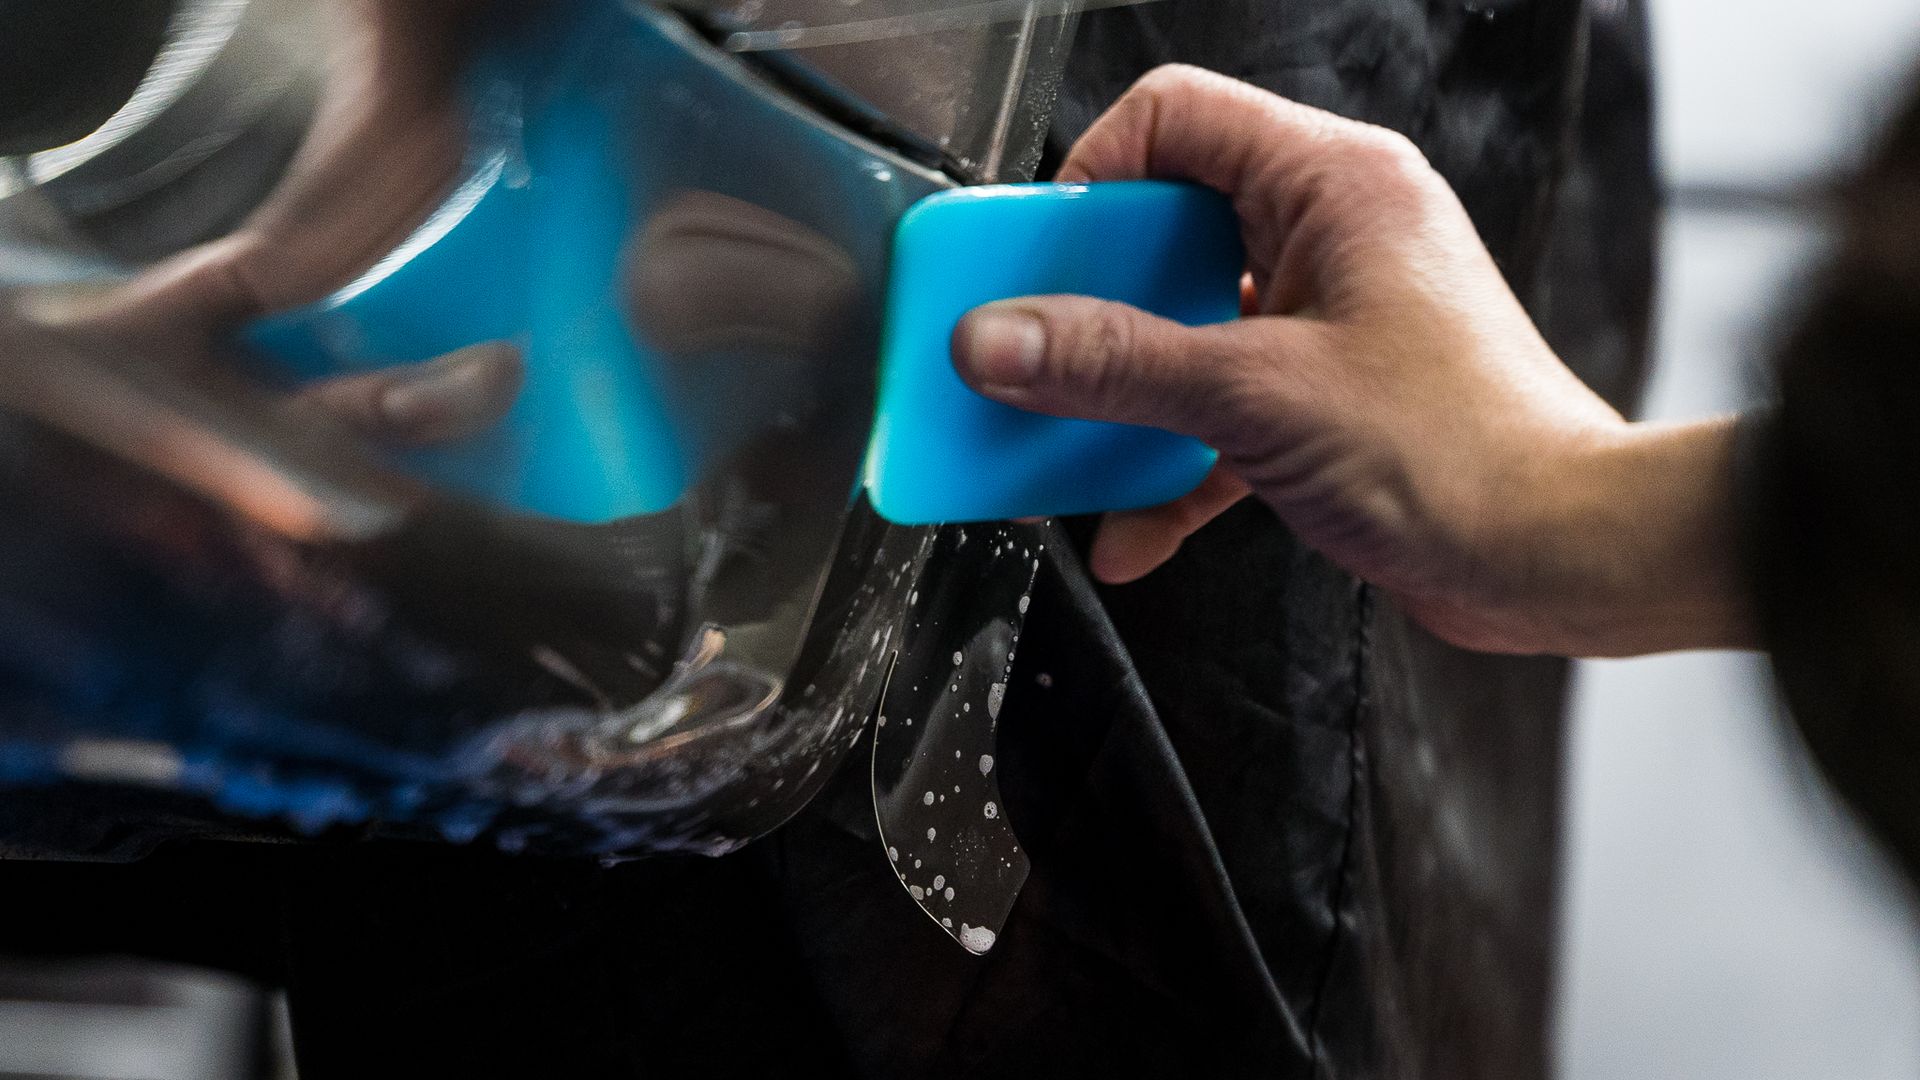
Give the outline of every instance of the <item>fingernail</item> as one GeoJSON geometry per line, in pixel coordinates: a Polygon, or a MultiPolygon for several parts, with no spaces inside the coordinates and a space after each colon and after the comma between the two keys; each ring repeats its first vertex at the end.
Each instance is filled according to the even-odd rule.
{"type": "Polygon", "coordinates": [[[1038,375],[1046,344],[1045,328],[1039,318],[1022,310],[985,307],[968,316],[960,360],[978,384],[1016,386],[1031,382],[1038,375]]]}
{"type": "Polygon", "coordinates": [[[461,412],[471,399],[485,391],[487,356],[463,351],[418,366],[380,392],[378,404],[385,421],[400,431],[417,432],[431,430],[444,425],[461,412]]]}
{"type": "Polygon", "coordinates": [[[381,391],[378,401],[383,420],[394,428],[403,432],[430,427],[443,418],[450,408],[449,396],[436,379],[399,381],[381,391]]]}

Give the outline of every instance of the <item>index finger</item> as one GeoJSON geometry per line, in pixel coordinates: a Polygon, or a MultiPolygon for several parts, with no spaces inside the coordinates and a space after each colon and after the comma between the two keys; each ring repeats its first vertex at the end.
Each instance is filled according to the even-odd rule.
{"type": "Polygon", "coordinates": [[[1137,82],[1081,136],[1069,152],[1056,178],[1070,183],[1145,178],[1184,179],[1213,188],[1231,197],[1241,221],[1250,265],[1261,283],[1271,278],[1288,235],[1319,199],[1345,189],[1344,179],[1425,166],[1416,148],[1398,133],[1295,102],[1226,76],[1190,66],[1170,65],[1154,69],[1137,82]]]}

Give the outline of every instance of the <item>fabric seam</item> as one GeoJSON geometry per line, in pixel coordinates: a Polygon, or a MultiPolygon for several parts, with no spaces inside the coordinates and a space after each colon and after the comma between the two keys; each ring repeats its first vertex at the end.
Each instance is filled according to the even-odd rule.
{"type": "Polygon", "coordinates": [[[1369,701],[1367,676],[1371,651],[1372,590],[1361,582],[1356,600],[1358,619],[1354,673],[1354,703],[1349,716],[1349,790],[1347,798],[1346,830],[1330,907],[1333,918],[1322,969],[1307,1016],[1310,1077],[1328,1076],[1324,1037],[1321,1030],[1321,1013],[1345,940],[1343,916],[1351,899],[1360,792],[1364,779],[1361,726],[1369,701]]]}

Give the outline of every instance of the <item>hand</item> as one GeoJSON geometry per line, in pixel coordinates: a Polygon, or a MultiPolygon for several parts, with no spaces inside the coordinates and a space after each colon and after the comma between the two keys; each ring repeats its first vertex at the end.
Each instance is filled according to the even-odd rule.
{"type": "Polygon", "coordinates": [[[309,448],[309,462],[327,462],[352,472],[356,447],[343,434],[390,446],[454,440],[491,427],[508,410],[521,385],[522,365],[517,349],[504,343],[478,344],[429,362],[314,383],[289,396],[276,396],[243,378],[229,336],[246,319],[321,298],[387,253],[440,201],[462,158],[467,124],[455,82],[479,0],[335,0],[328,13],[338,21],[329,82],[308,138],[283,181],[235,232],[169,259],[118,286],[10,290],[0,295],[0,361],[9,371],[0,405],[30,415],[182,481],[270,523],[307,536],[325,533],[329,512],[265,462],[252,442],[241,452],[174,415],[188,401],[202,424],[216,410],[238,410],[249,418],[213,424],[222,433],[246,429],[285,456],[295,444],[309,448]]]}
{"type": "Polygon", "coordinates": [[[1156,426],[1198,437],[1221,451],[1221,464],[1198,490],[1167,506],[1106,517],[1090,558],[1097,577],[1120,583],[1148,573],[1207,521],[1250,492],[1267,502],[1303,540],[1396,598],[1414,618],[1453,643],[1495,651],[1594,654],[1741,642],[1748,636],[1732,578],[1727,422],[1660,428],[1631,424],[1584,386],[1554,355],[1507,286],[1454,194],[1403,136],[1284,100],[1219,75],[1178,67],[1151,72],[1088,130],[1060,170],[1068,182],[1167,176],[1203,183],[1231,196],[1241,219],[1249,267],[1241,322],[1190,329],[1126,306],[1079,297],[1034,297],[987,305],[964,318],[954,337],[960,374],[981,393],[1032,411],[1156,426]]]}
{"type": "Polygon", "coordinates": [[[280,183],[234,232],[153,266],[97,309],[99,316],[144,325],[163,320],[178,333],[212,337],[247,319],[317,300],[376,262],[404,239],[443,197],[463,158],[468,124],[456,81],[467,51],[479,0],[331,0],[325,86],[307,138],[280,183]]]}

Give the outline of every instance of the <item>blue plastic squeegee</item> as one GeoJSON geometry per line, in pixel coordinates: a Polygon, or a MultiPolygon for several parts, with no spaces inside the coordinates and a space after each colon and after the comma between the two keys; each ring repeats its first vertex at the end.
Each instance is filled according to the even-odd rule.
{"type": "Polygon", "coordinates": [[[880,395],[865,473],[870,496],[880,515],[903,525],[1038,517],[1146,507],[1169,501],[1195,489],[1212,466],[1216,453],[1193,439],[1150,428],[1039,415],[992,401],[967,388],[952,367],[951,338],[960,317],[979,304],[1026,295],[1077,294],[1126,303],[1192,326],[1237,318],[1244,259],[1237,218],[1228,199],[1211,189],[1169,181],[1129,181],[1087,185],[1031,184],[963,188],[929,196],[907,211],[896,232],[882,345],[880,395]]]}

